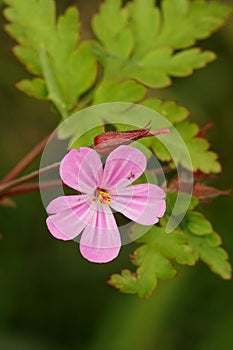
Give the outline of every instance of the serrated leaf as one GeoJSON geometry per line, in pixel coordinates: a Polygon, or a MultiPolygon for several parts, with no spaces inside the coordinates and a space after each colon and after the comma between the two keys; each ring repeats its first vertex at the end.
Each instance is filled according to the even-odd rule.
{"type": "Polygon", "coordinates": [[[187,50],[186,50],[179,52],[173,56],[169,66],[168,74],[172,76],[179,77],[186,76],[192,74],[194,69],[202,68],[208,63],[212,61],[216,58],[216,56],[213,52],[207,51],[201,52],[199,48],[195,48],[187,50]]]}
{"type": "Polygon", "coordinates": [[[190,243],[195,250],[197,254],[202,261],[208,265],[211,271],[219,275],[224,279],[231,279],[231,273],[232,269],[230,264],[228,260],[229,258],[227,253],[222,247],[218,247],[221,242],[218,236],[214,233],[209,235],[199,236],[189,234],[189,239],[190,243]]]}
{"type": "Polygon", "coordinates": [[[149,246],[143,245],[136,250],[133,257],[133,263],[139,267],[135,273],[128,270],[123,270],[120,274],[116,274],[112,275],[109,281],[109,284],[120,290],[122,292],[132,294],[138,294],[142,298],[148,298],[153,292],[157,286],[158,278],[165,279],[170,279],[175,277],[176,271],[166,258],[157,252],[152,250],[149,246]]]}
{"type": "Polygon", "coordinates": [[[67,101],[69,101],[69,109],[72,109],[76,102],[79,97],[93,85],[95,79],[96,73],[96,62],[94,57],[92,53],[92,43],[89,41],[84,41],[79,45],[78,49],[73,52],[70,57],[69,63],[67,67],[67,74],[65,82],[66,83],[65,88],[67,92],[66,97],[67,101]]]}
{"type": "Polygon", "coordinates": [[[161,10],[155,7],[152,0],[135,0],[129,4],[124,8],[120,8],[121,1],[107,0],[101,7],[100,14],[94,19],[93,26],[93,30],[101,44],[98,46],[97,53],[99,61],[105,68],[105,79],[115,78],[119,78],[120,80],[133,78],[152,88],[168,86],[171,82],[171,76],[180,77],[186,76],[192,74],[193,70],[204,67],[207,63],[212,61],[216,56],[211,52],[202,52],[197,48],[174,52],[178,49],[184,49],[194,44],[196,39],[200,39],[209,35],[226,19],[230,12],[230,7],[214,3],[211,5],[204,1],[172,0],[163,0],[161,10]],[[134,43],[129,38],[132,31],[134,38],[134,43]],[[205,17],[201,14],[201,10],[206,17],[208,23],[205,25],[205,17]],[[124,47],[124,53],[119,48],[119,46],[124,47]],[[124,42],[120,44],[123,36],[125,38],[124,42]]]}
{"type": "Polygon", "coordinates": [[[113,274],[108,282],[108,284],[109,284],[119,289],[121,292],[129,294],[135,294],[138,292],[138,288],[137,284],[138,284],[136,276],[130,271],[126,269],[121,271],[121,274],[113,274]]]}
{"type": "Polygon", "coordinates": [[[44,80],[39,78],[34,78],[36,79],[28,80],[23,80],[17,83],[16,85],[18,89],[24,92],[28,95],[39,99],[47,99],[48,93],[44,80]]]}
{"type": "Polygon", "coordinates": [[[194,69],[202,68],[209,62],[213,61],[215,59],[215,55],[211,52],[206,51],[202,52],[198,49],[193,49],[187,50],[173,54],[172,48],[161,48],[152,51],[146,55],[138,62],[133,62],[122,67],[120,73],[122,79],[124,76],[128,78],[132,77],[150,87],[157,88],[161,88],[170,85],[171,81],[170,76],[181,77],[187,76],[193,73],[194,69]]]}
{"type": "MultiPolygon", "coordinates": [[[[157,250],[163,255],[168,258],[176,260],[176,261],[181,264],[194,265],[196,258],[191,247],[188,245],[188,241],[186,237],[182,231],[176,230],[169,234],[165,233],[164,228],[159,227],[155,225],[148,233],[138,240],[138,241],[149,245],[153,247],[157,250]]],[[[135,231],[137,226],[135,224],[135,231]]]]}
{"type": "MultiPolygon", "coordinates": [[[[157,285],[158,279],[169,279],[175,277],[177,272],[170,261],[170,259],[175,259],[178,263],[192,265],[196,262],[196,255],[193,249],[188,243],[187,237],[180,231],[176,230],[170,234],[166,234],[164,229],[154,225],[147,233],[137,241],[144,244],[136,249],[132,257],[132,263],[138,267],[136,273],[128,271],[122,271],[121,275],[115,274],[112,276],[109,283],[123,292],[130,293],[138,293],[140,297],[144,298],[149,297],[156,287],[157,285]]],[[[142,228],[140,226],[135,224],[132,227],[131,237],[134,238],[138,236],[138,232],[136,232],[142,228]]]]}
{"type": "MultiPolygon", "coordinates": [[[[96,63],[90,42],[84,42],[77,46],[79,38],[79,31],[80,25],[78,12],[75,7],[68,8],[65,13],[56,20],[54,1],[50,0],[33,0],[29,1],[9,0],[4,0],[8,6],[3,13],[10,23],[6,27],[7,30],[19,44],[13,49],[16,55],[31,73],[37,76],[44,81],[48,92],[47,98],[52,101],[64,119],[75,106],[78,98],[92,86],[96,75],[96,63]]],[[[21,90],[34,96],[41,98],[41,92],[38,91],[38,79],[30,84],[24,82],[19,84],[21,90]]]]}
{"type": "Polygon", "coordinates": [[[213,1],[196,0],[192,1],[184,0],[162,0],[162,9],[161,13],[162,21],[161,29],[155,42],[155,46],[160,47],[166,43],[166,45],[175,49],[179,49],[191,46],[198,40],[206,38],[213,32],[219,28],[230,14],[232,10],[228,5],[213,1]]]}
{"type": "Polygon", "coordinates": [[[185,168],[191,171],[201,170],[204,173],[217,173],[221,171],[221,165],[217,159],[217,154],[209,150],[210,145],[207,140],[198,136],[199,128],[196,124],[185,121],[175,124],[175,129],[170,129],[170,133],[166,136],[166,147],[161,142],[158,138],[149,139],[141,141],[144,145],[150,148],[153,152],[160,160],[169,162],[174,160],[185,168]],[[192,165],[189,160],[186,155],[188,151],[191,159],[192,165]],[[178,136],[181,137],[182,141],[178,139],[178,136]],[[169,153],[168,148],[170,151],[169,153]]]}
{"type": "Polygon", "coordinates": [[[210,234],[213,230],[211,223],[204,217],[204,215],[198,212],[193,211],[189,211],[191,212],[188,212],[185,218],[185,222],[186,228],[192,232],[193,233],[200,236],[208,234],[210,234]]]}
{"type": "Polygon", "coordinates": [[[133,55],[133,59],[138,59],[154,48],[155,42],[157,38],[160,27],[160,13],[158,8],[154,6],[155,0],[134,0],[130,5],[131,22],[130,23],[135,40],[135,47],[133,55]]]}
{"type": "Polygon", "coordinates": [[[93,103],[95,104],[109,102],[136,102],[140,100],[145,96],[146,90],[143,86],[132,80],[125,81],[121,82],[115,79],[116,80],[105,80],[96,88],[93,103]]]}
{"type": "MultiPolygon", "coordinates": [[[[217,159],[217,154],[209,150],[209,146],[208,142],[204,139],[196,136],[198,133],[199,129],[197,125],[192,123],[184,122],[177,125],[176,129],[184,141],[190,154],[191,160],[192,160],[193,170],[195,171],[199,169],[205,173],[209,173],[212,172],[217,173],[221,171],[221,166],[217,159]]],[[[185,168],[185,164],[182,164],[182,160],[181,163],[185,168]]]]}
{"type": "Polygon", "coordinates": [[[95,15],[92,22],[92,27],[97,37],[98,37],[110,56],[114,56],[116,59],[121,58],[127,58],[131,52],[133,45],[133,40],[131,32],[127,26],[128,18],[128,12],[127,8],[121,8],[122,0],[107,0],[101,4],[100,10],[99,14],[95,15]]]}
{"type": "Polygon", "coordinates": [[[154,98],[150,98],[143,101],[141,104],[146,107],[150,108],[163,115],[170,123],[175,124],[180,122],[184,120],[188,117],[189,113],[189,112],[185,107],[177,105],[176,102],[172,101],[167,101],[165,102],[159,99],[154,98]]]}
{"type": "Polygon", "coordinates": [[[208,265],[211,270],[225,279],[230,279],[232,269],[228,259],[229,259],[227,252],[220,246],[222,243],[221,237],[215,232],[213,230],[212,226],[208,220],[200,213],[195,211],[189,211],[182,225],[184,232],[189,239],[189,243],[195,251],[197,258],[201,260],[208,265]]]}

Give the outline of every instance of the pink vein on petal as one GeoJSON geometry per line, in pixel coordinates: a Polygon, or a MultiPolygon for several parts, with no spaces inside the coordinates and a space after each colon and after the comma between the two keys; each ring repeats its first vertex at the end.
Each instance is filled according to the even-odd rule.
{"type": "Polygon", "coordinates": [[[115,219],[111,210],[108,206],[102,206],[105,208],[96,212],[95,216],[93,216],[91,221],[84,230],[80,242],[80,251],[84,258],[92,262],[103,263],[108,262],[116,258],[119,253],[121,245],[121,241],[119,231],[115,221],[115,219]]]}
{"type": "Polygon", "coordinates": [[[46,223],[49,230],[52,235],[56,238],[62,240],[68,240],[71,238],[69,238],[60,232],[58,228],[54,225],[51,219],[51,216],[50,216],[46,219],[46,223]]]}
{"type": "MultiPolygon", "coordinates": [[[[84,200],[75,203],[75,201],[68,199],[69,205],[67,205],[67,201],[66,196],[62,197],[59,197],[53,200],[49,205],[47,209],[49,211],[55,211],[56,208],[62,208],[62,210],[51,216],[46,220],[48,220],[47,224],[50,231],[55,237],[59,238],[58,236],[60,233],[63,240],[63,235],[67,239],[73,239],[78,236],[91,220],[95,214],[96,210],[92,201],[92,198],[89,199],[89,202],[84,200]],[[70,206],[72,201],[72,207],[70,206]]],[[[73,197],[79,197],[78,195],[73,197]]]]}
{"type": "Polygon", "coordinates": [[[147,183],[148,184],[143,184],[135,185],[124,188],[119,188],[117,191],[117,195],[113,194],[111,196],[111,201],[110,206],[115,210],[123,214],[130,219],[140,224],[145,225],[151,225],[156,223],[160,220],[158,219],[163,216],[166,208],[165,198],[165,192],[159,187],[155,185],[147,183]]]}
{"type": "Polygon", "coordinates": [[[135,148],[128,146],[122,145],[117,148],[112,152],[111,152],[106,161],[104,169],[104,172],[101,184],[101,188],[109,189],[118,186],[125,186],[133,182],[145,171],[146,167],[146,158],[143,153],[135,148]]]}
{"type": "Polygon", "coordinates": [[[102,176],[103,170],[102,164],[99,156],[96,151],[87,147],[83,147],[78,151],[77,149],[73,149],[65,156],[61,162],[60,169],[60,175],[64,183],[70,187],[84,193],[93,193],[102,176]]]}
{"type": "Polygon", "coordinates": [[[46,209],[47,213],[50,214],[54,214],[62,211],[71,210],[78,205],[85,203],[89,201],[90,203],[90,195],[70,195],[68,196],[61,196],[54,199],[49,203],[46,209]]]}

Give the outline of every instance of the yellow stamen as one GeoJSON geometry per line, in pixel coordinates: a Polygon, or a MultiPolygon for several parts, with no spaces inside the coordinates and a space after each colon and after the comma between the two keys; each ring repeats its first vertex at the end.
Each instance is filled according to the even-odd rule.
{"type": "Polygon", "coordinates": [[[106,192],[101,190],[99,191],[98,192],[98,199],[100,204],[109,204],[111,200],[111,196],[106,192]]]}

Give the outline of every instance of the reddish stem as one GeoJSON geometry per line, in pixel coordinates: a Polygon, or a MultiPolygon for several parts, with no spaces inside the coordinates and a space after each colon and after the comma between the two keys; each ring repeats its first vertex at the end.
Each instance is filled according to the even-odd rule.
{"type": "Polygon", "coordinates": [[[10,181],[15,178],[19,174],[37,157],[44,148],[50,136],[51,135],[49,135],[33,148],[24,158],[19,161],[16,165],[0,182],[2,184],[4,184],[10,181]]]}
{"type": "Polygon", "coordinates": [[[59,180],[50,180],[52,181],[47,181],[39,183],[34,183],[22,184],[10,189],[4,193],[4,196],[10,197],[13,196],[26,193],[36,192],[40,190],[41,189],[47,189],[57,187],[61,185],[61,181],[59,180]]]}
{"type": "Polygon", "coordinates": [[[29,174],[17,179],[11,181],[4,184],[0,185],[0,195],[3,194],[5,195],[5,192],[10,189],[19,185],[35,178],[42,174],[54,169],[58,167],[61,164],[58,162],[53,164],[35,171],[29,174]]]}

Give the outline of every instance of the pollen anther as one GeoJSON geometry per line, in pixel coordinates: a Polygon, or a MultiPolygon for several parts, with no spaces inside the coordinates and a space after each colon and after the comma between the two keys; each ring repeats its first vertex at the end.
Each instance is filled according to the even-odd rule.
{"type": "Polygon", "coordinates": [[[98,197],[97,197],[100,204],[109,204],[111,200],[111,196],[106,192],[101,190],[99,191],[98,192],[98,197]]]}

